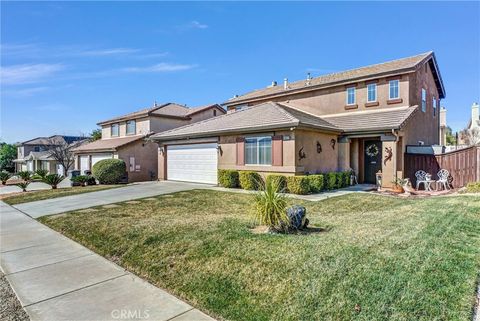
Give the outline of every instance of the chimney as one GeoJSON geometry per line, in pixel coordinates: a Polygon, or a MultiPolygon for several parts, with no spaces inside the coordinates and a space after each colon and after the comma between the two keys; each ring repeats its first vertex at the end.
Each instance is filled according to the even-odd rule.
{"type": "Polygon", "coordinates": [[[480,118],[479,104],[477,103],[473,103],[472,105],[471,114],[472,120],[471,124],[471,128],[476,127],[478,126],[478,122],[480,118]]]}
{"type": "Polygon", "coordinates": [[[272,81],[271,85],[268,87],[276,87],[277,85],[277,81],[272,81]]]}
{"type": "Polygon", "coordinates": [[[306,86],[310,85],[311,77],[310,71],[309,73],[308,71],[306,80],[305,84],[306,86]]]}
{"type": "Polygon", "coordinates": [[[446,108],[442,106],[440,109],[440,114],[439,112],[440,120],[440,127],[447,127],[447,123],[446,116],[447,112],[446,108]]]}
{"type": "Polygon", "coordinates": [[[288,78],[284,78],[284,90],[287,90],[288,88],[288,78]]]}
{"type": "Polygon", "coordinates": [[[157,103],[155,99],[153,106],[153,107],[157,107],[157,103]]]}

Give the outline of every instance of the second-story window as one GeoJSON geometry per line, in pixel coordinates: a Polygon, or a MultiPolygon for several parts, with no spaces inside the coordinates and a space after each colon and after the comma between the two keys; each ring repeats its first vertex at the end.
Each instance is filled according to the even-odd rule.
{"type": "Polygon", "coordinates": [[[117,123],[111,125],[111,135],[112,137],[119,136],[119,124],[117,123]]]}
{"type": "Polygon", "coordinates": [[[434,97],[433,96],[432,103],[433,111],[433,115],[436,116],[437,102],[436,98],[434,97]]]}
{"type": "Polygon", "coordinates": [[[346,99],[347,101],[347,105],[354,105],[356,100],[355,93],[355,87],[351,87],[347,88],[347,95],[346,99]]]}
{"type": "Polygon", "coordinates": [[[375,83],[373,83],[367,85],[367,94],[368,92],[367,98],[367,102],[375,102],[377,99],[377,87],[375,83]]]}
{"type": "Polygon", "coordinates": [[[131,135],[135,134],[136,130],[136,121],[134,120],[130,120],[126,122],[126,133],[127,135],[131,135]]]}
{"type": "Polygon", "coordinates": [[[421,106],[422,112],[426,112],[427,95],[426,90],[423,88],[422,87],[421,94],[421,106]]]}
{"type": "Polygon", "coordinates": [[[389,99],[398,99],[399,97],[399,80],[390,80],[389,83],[389,99]]]}

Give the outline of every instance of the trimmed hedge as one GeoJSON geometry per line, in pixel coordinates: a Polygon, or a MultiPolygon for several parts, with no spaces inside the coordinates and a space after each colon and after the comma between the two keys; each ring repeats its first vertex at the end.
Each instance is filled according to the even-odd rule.
{"type": "Polygon", "coordinates": [[[218,171],[218,182],[220,186],[228,188],[235,188],[239,186],[239,172],[235,170],[221,169],[219,170],[218,171]]]}
{"type": "Polygon", "coordinates": [[[335,172],[329,172],[324,175],[325,182],[324,185],[324,189],[328,190],[332,190],[337,188],[337,173],[335,172]]]}
{"type": "Polygon", "coordinates": [[[266,176],[266,184],[268,184],[272,181],[273,182],[274,180],[278,182],[279,192],[287,192],[287,178],[285,175],[275,174],[270,174],[266,176]]]}
{"type": "Polygon", "coordinates": [[[287,188],[290,193],[302,195],[308,194],[310,191],[310,181],[309,176],[288,176],[287,179],[287,188]]]}
{"type": "Polygon", "coordinates": [[[115,184],[119,183],[126,174],[126,165],[124,161],[120,159],[105,159],[99,161],[93,165],[92,170],[92,175],[102,184],[115,184]]]}
{"type": "Polygon", "coordinates": [[[240,171],[239,173],[239,177],[240,187],[246,190],[260,190],[263,184],[263,182],[262,178],[259,173],[252,171],[240,171]]]}
{"type": "Polygon", "coordinates": [[[321,174],[317,174],[315,175],[311,175],[307,176],[309,181],[310,191],[312,193],[318,193],[323,190],[324,186],[324,176],[321,174]]]}

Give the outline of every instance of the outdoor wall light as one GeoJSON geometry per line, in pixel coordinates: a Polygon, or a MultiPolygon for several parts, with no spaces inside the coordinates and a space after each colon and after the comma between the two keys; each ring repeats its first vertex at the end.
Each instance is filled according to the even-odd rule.
{"type": "Polygon", "coordinates": [[[321,153],[322,151],[322,147],[319,141],[317,141],[316,145],[317,149],[317,153],[321,153]]]}
{"type": "Polygon", "coordinates": [[[335,139],[331,139],[330,144],[333,150],[334,148],[335,150],[335,146],[336,142],[335,139]]]}

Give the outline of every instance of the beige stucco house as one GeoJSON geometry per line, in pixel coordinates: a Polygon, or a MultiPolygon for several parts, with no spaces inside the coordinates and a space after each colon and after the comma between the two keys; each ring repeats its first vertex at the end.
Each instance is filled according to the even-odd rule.
{"type": "Polygon", "coordinates": [[[62,165],[55,160],[52,156],[50,150],[56,146],[63,146],[71,144],[79,144],[88,141],[88,138],[84,137],[72,136],[54,135],[49,137],[39,137],[21,143],[17,145],[17,159],[14,160],[16,172],[21,171],[27,171],[34,172],[39,169],[43,169],[49,171],[49,173],[54,174],[64,175],[66,174],[62,165]]]}
{"type": "Polygon", "coordinates": [[[156,104],[152,107],[97,123],[102,129],[102,139],[81,146],[75,150],[76,162],[75,168],[81,170],[82,174],[90,170],[95,163],[102,159],[117,158],[125,161],[127,168],[129,182],[156,180],[157,176],[158,161],[157,156],[157,144],[147,140],[150,135],[224,114],[225,110],[219,105],[215,104],[192,108],[173,103],[168,103],[160,105],[156,104]]]}
{"type": "Polygon", "coordinates": [[[361,182],[376,183],[376,173],[382,173],[382,185],[388,188],[396,177],[403,177],[403,157],[407,145],[431,145],[439,143],[439,101],[445,97],[445,90],[434,53],[428,52],[419,55],[360,68],[302,80],[290,83],[285,79],[283,85],[276,84],[235,97],[224,103],[227,108],[227,114],[217,118],[206,120],[153,135],[151,139],[159,143],[159,179],[184,180],[211,183],[216,183],[217,169],[255,170],[263,174],[280,173],[291,175],[353,169],[361,182]]]}

